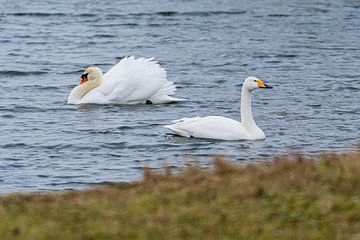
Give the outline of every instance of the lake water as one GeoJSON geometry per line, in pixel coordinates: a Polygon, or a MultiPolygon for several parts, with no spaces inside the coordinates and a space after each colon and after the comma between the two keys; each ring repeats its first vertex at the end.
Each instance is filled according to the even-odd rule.
{"type": "Polygon", "coordinates": [[[239,163],[258,162],[276,155],[297,151],[308,153],[320,153],[324,151],[348,151],[359,143],[360,119],[360,0],[285,1],[281,0],[167,1],[163,0],[133,1],[80,1],[0,0],[0,193],[46,191],[81,189],[108,182],[140,180],[143,166],[158,169],[166,165],[176,168],[182,167],[190,159],[198,159],[203,167],[208,167],[214,154],[224,155],[239,163]],[[130,55],[145,57],[155,57],[168,72],[168,79],[175,82],[179,89],[175,96],[190,99],[181,104],[132,106],[110,105],[105,106],[93,105],[75,106],[66,104],[67,97],[72,88],[79,83],[81,73],[86,65],[96,65],[106,71],[123,57],[130,55]],[[186,139],[170,135],[161,127],[174,119],[187,116],[221,115],[240,120],[240,93],[242,81],[251,74],[274,86],[271,90],[258,90],[253,93],[253,112],[255,120],[268,137],[263,141],[242,141],[232,142],[186,139]]]}

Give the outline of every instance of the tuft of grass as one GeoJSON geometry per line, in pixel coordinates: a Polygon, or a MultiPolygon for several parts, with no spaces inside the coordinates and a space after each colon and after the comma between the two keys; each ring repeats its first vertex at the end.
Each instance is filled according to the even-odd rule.
{"type": "Polygon", "coordinates": [[[145,168],[143,181],[130,184],[116,184],[84,191],[74,191],[58,194],[14,194],[0,198],[0,235],[2,240],[13,239],[81,239],[87,240],[96,239],[360,239],[360,152],[344,154],[327,154],[313,158],[300,155],[276,157],[273,161],[258,165],[241,166],[219,157],[214,158],[212,170],[202,170],[196,162],[187,165],[181,172],[175,173],[169,168],[165,168],[164,173],[155,172],[145,168]]]}

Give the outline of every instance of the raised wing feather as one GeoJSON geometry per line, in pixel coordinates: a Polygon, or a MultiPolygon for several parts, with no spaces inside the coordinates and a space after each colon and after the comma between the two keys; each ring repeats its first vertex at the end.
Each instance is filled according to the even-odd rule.
{"type": "Polygon", "coordinates": [[[136,59],[133,57],[127,57],[123,59],[109,70],[104,76],[104,80],[99,89],[107,98],[109,102],[124,103],[137,103],[144,102],[149,99],[161,89],[165,85],[170,82],[166,79],[166,71],[152,58],[147,59],[141,58],[136,59]]]}

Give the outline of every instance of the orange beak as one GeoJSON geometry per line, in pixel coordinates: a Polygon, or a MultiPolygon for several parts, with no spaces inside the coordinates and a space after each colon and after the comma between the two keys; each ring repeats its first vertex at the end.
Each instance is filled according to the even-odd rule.
{"type": "Polygon", "coordinates": [[[259,80],[257,81],[259,88],[271,88],[273,87],[266,84],[261,80],[259,80]]]}
{"type": "Polygon", "coordinates": [[[82,74],[81,77],[80,85],[88,81],[88,77],[87,79],[88,73],[85,74],[82,74]]]}

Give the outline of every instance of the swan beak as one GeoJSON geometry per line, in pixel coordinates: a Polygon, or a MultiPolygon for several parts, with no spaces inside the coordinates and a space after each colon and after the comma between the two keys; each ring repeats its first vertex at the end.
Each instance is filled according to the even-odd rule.
{"type": "Polygon", "coordinates": [[[272,86],[267,85],[261,80],[259,80],[257,81],[259,88],[272,88],[272,86]]]}
{"type": "Polygon", "coordinates": [[[84,73],[86,74],[82,74],[81,77],[80,85],[88,81],[88,77],[87,79],[88,73],[84,73]]]}

